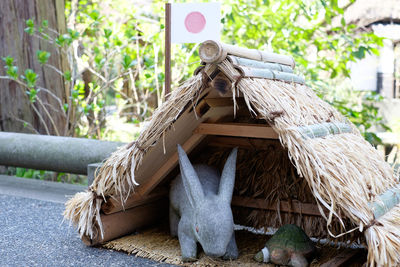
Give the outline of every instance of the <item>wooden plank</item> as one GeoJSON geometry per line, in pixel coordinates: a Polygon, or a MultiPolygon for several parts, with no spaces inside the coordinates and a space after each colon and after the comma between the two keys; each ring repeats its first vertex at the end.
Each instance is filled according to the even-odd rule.
{"type": "Polygon", "coordinates": [[[207,144],[208,146],[219,147],[234,147],[238,146],[238,147],[246,149],[257,149],[261,150],[266,149],[271,145],[281,145],[279,141],[280,140],[270,139],[261,139],[242,137],[236,137],[216,136],[209,136],[208,142],[207,144]]]}
{"type": "Polygon", "coordinates": [[[156,171],[176,152],[176,144],[182,144],[193,135],[193,131],[202,121],[216,121],[220,118],[229,115],[233,115],[233,109],[230,107],[217,107],[215,108],[211,108],[204,116],[196,118],[194,112],[186,112],[180,116],[178,120],[173,125],[165,134],[164,140],[159,140],[145,155],[141,165],[138,168],[135,173],[137,182],[140,184],[147,182],[149,177],[153,176],[156,171]]]}
{"type": "Polygon", "coordinates": [[[233,108],[233,101],[232,97],[223,97],[219,98],[209,98],[205,99],[206,103],[211,107],[228,106],[232,106],[233,108]]]}
{"type": "MultiPolygon", "coordinates": [[[[205,98],[206,103],[211,107],[231,106],[233,107],[233,98],[231,97],[222,97],[218,98],[205,98]]],[[[247,108],[246,104],[245,103],[244,98],[240,97],[241,98],[236,98],[236,102],[239,106],[241,108],[247,108]]]]}
{"type": "MultiPolygon", "coordinates": [[[[147,179],[153,175],[157,169],[161,167],[165,162],[176,150],[176,144],[185,142],[192,134],[193,130],[202,122],[215,118],[228,115],[233,113],[233,109],[230,107],[224,107],[212,108],[206,112],[203,116],[196,116],[191,106],[186,109],[166,132],[163,138],[159,140],[156,144],[149,149],[144,156],[142,163],[135,171],[135,179],[140,184],[144,183],[147,179]]],[[[212,88],[208,88],[198,97],[200,98],[209,93],[212,88]]]]}
{"type": "Polygon", "coordinates": [[[213,135],[231,136],[240,137],[265,138],[266,139],[278,139],[278,134],[270,127],[265,125],[259,124],[261,125],[255,124],[233,124],[201,123],[194,131],[195,134],[213,135]]]}
{"type": "MultiPolygon", "coordinates": [[[[317,205],[309,203],[302,203],[298,201],[290,201],[292,202],[284,201],[280,201],[279,208],[280,212],[288,212],[316,216],[321,216],[317,205]]],[[[264,199],[256,199],[248,197],[233,196],[232,203],[233,206],[244,207],[276,211],[278,208],[276,204],[268,205],[264,199]]]]}
{"type": "Polygon", "coordinates": [[[131,233],[140,228],[151,224],[157,222],[162,218],[167,216],[168,212],[168,199],[160,199],[157,201],[127,210],[107,215],[103,214],[100,215],[104,231],[104,238],[101,238],[100,231],[98,225],[95,226],[98,234],[94,239],[90,239],[90,237],[83,235],[82,240],[87,246],[94,246],[131,233]]]}
{"type": "Polygon", "coordinates": [[[135,192],[130,195],[122,206],[120,199],[115,199],[111,198],[102,204],[101,211],[105,214],[110,214],[118,212],[123,210],[127,210],[138,206],[153,202],[168,195],[168,189],[164,187],[161,187],[156,190],[155,190],[150,194],[146,196],[145,197],[141,196],[135,192]]]}
{"type": "MultiPolygon", "coordinates": [[[[144,196],[148,195],[162,180],[171,170],[177,166],[178,162],[178,153],[174,152],[162,166],[162,167],[158,169],[154,175],[147,179],[145,183],[139,186],[137,190],[137,194],[144,196]]],[[[187,154],[191,152],[193,148],[201,142],[205,137],[205,135],[193,134],[181,147],[185,150],[187,154]]]]}
{"type": "Polygon", "coordinates": [[[348,266],[350,262],[356,259],[359,260],[362,258],[362,254],[363,250],[358,249],[356,250],[346,250],[342,253],[331,259],[327,262],[320,265],[320,267],[331,267],[348,266]]]}

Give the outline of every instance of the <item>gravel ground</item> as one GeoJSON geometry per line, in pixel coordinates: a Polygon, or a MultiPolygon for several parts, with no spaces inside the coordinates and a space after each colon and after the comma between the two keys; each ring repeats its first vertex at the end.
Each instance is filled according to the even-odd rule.
{"type": "Polygon", "coordinates": [[[75,229],[69,226],[67,222],[62,223],[62,213],[64,209],[64,204],[58,203],[50,202],[16,196],[0,195],[0,266],[4,267],[9,266],[67,266],[173,266],[166,264],[162,264],[149,260],[106,249],[87,247],[81,241],[75,229]]]}

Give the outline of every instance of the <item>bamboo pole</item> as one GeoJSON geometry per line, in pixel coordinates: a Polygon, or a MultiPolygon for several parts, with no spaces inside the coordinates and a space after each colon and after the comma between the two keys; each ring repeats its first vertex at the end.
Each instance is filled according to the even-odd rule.
{"type": "MultiPolygon", "coordinates": [[[[226,95],[231,89],[232,83],[224,74],[220,73],[211,81],[211,87],[217,90],[220,94],[221,95],[226,95]]],[[[233,104],[232,105],[233,107],[233,104]]]]}
{"type": "Polygon", "coordinates": [[[350,133],[353,131],[351,125],[350,125],[346,123],[319,123],[321,124],[316,124],[304,126],[299,127],[295,128],[303,137],[304,138],[319,138],[324,137],[331,134],[350,133]]]}
{"type": "Polygon", "coordinates": [[[235,68],[245,77],[261,78],[277,80],[280,80],[288,82],[293,82],[302,84],[306,83],[304,78],[289,72],[283,72],[267,69],[262,69],[249,67],[241,66],[236,66],[235,68]]]}
{"type": "Polygon", "coordinates": [[[391,188],[379,196],[375,202],[369,203],[369,205],[374,214],[374,218],[377,219],[388,212],[391,209],[395,206],[400,203],[400,188],[391,188]]]}
{"type": "Polygon", "coordinates": [[[249,49],[226,44],[211,40],[209,40],[202,43],[199,49],[199,54],[201,59],[206,63],[220,63],[226,58],[228,54],[240,57],[264,62],[268,62],[277,63],[289,66],[293,69],[295,65],[294,59],[290,56],[282,55],[274,53],[256,50],[257,49],[249,49]]]}
{"type": "Polygon", "coordinates": [[[89,246],[95,246],[128,234],[129,234],[142,227],[147,226],[156,222],[167,215],[168,207],[168,199],[160,199],[154,202],[123,211],[107,215],[105,214],[100,215],[104,231],[104,237],[101,238],[99,226],[95,226],[98,233],[97,237],[93,239],[85,235],[82,237],[82,241],[89,246]]]}
{"type": "Polygon", "coordinates": [[[293,73],[293,69],[289,66],[277,63],[262,62],[254,60],[239,57],[230,55],[226,57],[235,67],[239,66],[262,69],[268,69],[274,71],[284,72],[293,73]]]}

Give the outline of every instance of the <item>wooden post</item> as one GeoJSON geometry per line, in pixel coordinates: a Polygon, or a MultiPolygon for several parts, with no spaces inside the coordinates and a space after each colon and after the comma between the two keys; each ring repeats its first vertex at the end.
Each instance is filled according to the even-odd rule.
{"type": "Polygon", "coordinates": [[[167,97],[171,90],[171,4],[166,2],[165,7],[165,99],[167,99],[167,97]]]}

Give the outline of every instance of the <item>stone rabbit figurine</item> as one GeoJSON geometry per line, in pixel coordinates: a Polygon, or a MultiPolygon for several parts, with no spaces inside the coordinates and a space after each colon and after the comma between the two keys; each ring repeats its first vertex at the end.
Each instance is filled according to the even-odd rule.
{"type": "Polygon", "coordinates": [[[237,148],[233,149],[226,162],[221,177],[216,169],[205,165],[198,165],[192,166],[185,152],[179,144],[178,150],[180,169],[180,174],[172,181],[170,192],[170,228],[172,236],[178,236],[181,248],[182,261],[195,261],[197,257],[197,242],[199,242],[207,256],[216,257],[223,257],[223,259],[237,259],[238,255],[238,251],[234,234],[234,225],[231,207],[230,206],[234,186],[236,166],[237,148]]]}

